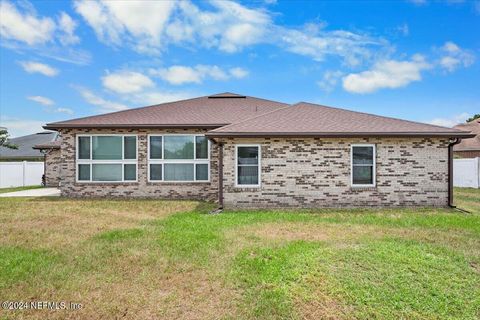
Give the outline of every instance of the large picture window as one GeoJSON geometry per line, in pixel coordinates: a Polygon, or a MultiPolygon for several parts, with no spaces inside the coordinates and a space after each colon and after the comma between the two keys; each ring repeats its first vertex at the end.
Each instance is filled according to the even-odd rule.
{"type": "Polygon", "coordinates": [[[256,187],[260,186],[261,159],[261,151],[259,145],[236,145],[236,185],[244,187],[256,187]]]}
{"type": "Polygon", "coordinates": [[[375,186],[375,174],[376,170],[375,149],[375,145],[367,144],[351,145],[351,182],[352,186],[365,187],[370,187],[375,186]]]}
{"type": "Polygon", "coordinates": [[[77,138],[77,182],[132,182],[137,181],[137,136],[133,135],[79,135],[77,138]]]}
{"type": "Polygon", "coordinates": [[[205,182],[210,180],[210,166],[209,162],[210,144],[207,138],[202,135],[176,135],[150,135],[148,140],[149,156],[149,181],[182,182],[205,182]]]}

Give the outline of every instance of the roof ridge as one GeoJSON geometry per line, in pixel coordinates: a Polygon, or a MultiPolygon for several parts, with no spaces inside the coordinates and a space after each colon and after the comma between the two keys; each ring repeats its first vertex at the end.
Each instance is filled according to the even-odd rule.
{"type": "Polygon", "coordinates": [[[258,115],[252,117],[238,122],[234,122],[230,124],[217,128],[208,131],[207,133],[210,132],[216,132],[216,130],[218,130],[226,128],[249,121],[250,121],[257,118],[273,113],[286,109],[292,107],[292,105],[288,105],[287,103],[287,106],[276,110],[274,110],[258,115]]]}
{"type": "MultiPolygon", "coordinates": [[[[93,115],[82,117],[67,120],[48,123],[45,125],[47,126],[59,123],[62,123],[74,121],[86,119],[93,117],[103,116],[121,113],[136,110],[136,111],[155,107],[174,103],[179,103],[187,101],[195,100],[200,99],[207,98],[211,95],[204,95],[202,96],[185,99],[167,102],[145,106],[116,111],[101,114],[97,115],[93,115]]],[[[261,98],[250,96],[245,96],[246,98],[250,98],[260,100],[272,102],[280,104],[288,105],[287,103],[261,98]]]]}
{"type": "Polygon", "coordinates": [[[466,132],[466,131],[456,129],[447,127],[430,124],[421,122],[403,119],[392,117],[379,115],[360,111],[356,111],[342,108],[338,107],[327,106],[314,103],[306,102],[302,101],[295,104],[292,106],[297,106],[303,104],[319,106],[325,108],[333,109],[338,110],[344,111],[361,114],[388,119],[399,121],[409,122],[410,123],[429,126],[443,129],[447,129],[466,132]]]}

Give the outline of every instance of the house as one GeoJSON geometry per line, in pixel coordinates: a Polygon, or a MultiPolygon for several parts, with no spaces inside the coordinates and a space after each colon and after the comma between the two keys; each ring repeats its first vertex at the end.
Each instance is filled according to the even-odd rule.
{"type": "Polygon", "coordinates": [[[12,144],[17,146],[17,149],[12,149],[0,146],[0,161],[44,161],[44,156],[39,149],[34,149],[34,145],[49,143],[56,140],[58,136],[58,133],[53,131],[45,131],[42,132],[10,139],[8,141],[12,144]]]}
{"type": "Polygon", "coordinates": [[[480,157],[480,119],[476,119],[467,123],[457,125],[454,128],[459,130],[468,131],[475,135],[473,138],[462,139],[462,141],[454,146],[454,156],[461,158],[473,158],[480,157]]]}
{"type": "Polygon", "coordinates": [[[44,128],[58,131],[62,138],[59,161],[61,170],[60,187],[63,195],[73,197],[144,197],[211,200],[219,203],[220,207],[341,207],[376,206],[446,206],[452,202],[451,172],[452,146],[462,138],[472,137],[468,132],[447,128],[306,103],[289,104],[230,93],[214,95],[48,124],[44,128]]]}

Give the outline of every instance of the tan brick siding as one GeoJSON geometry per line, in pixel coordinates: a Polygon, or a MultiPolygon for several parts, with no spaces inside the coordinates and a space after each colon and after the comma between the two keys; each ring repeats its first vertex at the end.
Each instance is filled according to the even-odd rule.
{"type": "MultiPolygon", "coordinates": [[[[231,138],[224,140],[224,203],[226,207],[346,207],[373,206],[446,206],[448,195],[448,143],[447,139],[427,138],[296,138],[231,138]],[[260,188],[235,188],[235,144],[250,144],[262,145],[262,183],[260,188]],[[350,146],[354,143],[372,143],[376,145],[376,187],[359,189],[350,187],[350,146]]],[[[211,164],[210,182],[184,183],[167,183],[163,182],[149,183],[147,177],[147,134],[178,133],[201,133],[206,132],[201,130],[134,130],[124,129],[108,130],[67,129],[62,131],[61,170],[63,176],[61,187],[63,196],[82,197],[151,197],[160,198],[217,200],[218,192],[218,145],[211,144],[210,164],[211,164]],[[76,183],[75,178],[75,135],[87,133],[126,133],[138,135],[138,182],[128,183],[76,183]]]]}
{"type": "Polygon", "coordinates": [[[58,149],[49,150],[46,156],[45,171],[45,182],[47,187],[55,187],[59,186],[60,181],[61,177],[61,151],[58,149]]]}
{"type": "Polygon", "coordinates": [[[192,133],[202,133],[205,131],[188,129],[173,130],[155,130],[111,129],[65,129],[61,131],[62,139],[62,146],[61,151],[63,179],[61,186],[62,195],[73,197],[149,197],[173,199],[185,199],[216,200],[217,196],[218,177],[217,172],[218,155],[216,146],[211,144],[210,164],[211,168],[210,182],[179,183],[157,182],[148,182],[147,172],[147,146],[148,134],[181,133],[181,134],[192,133]],[[120,183],[92,183],[76,182],[75,170],[76,164],[75,146],[77,134],[96,134],[121,133],[138,134],[138,182],[120,183]]]}
{"type": "Polygon", "coordinates": [[[225,140],[224,153],[224,207],[346,207],[369,206],[446,206],[448,195],[448,141],[444,139],[407,138],[334,138],[324,139],[316,138],[294,139],[260,138],[262,139],[231,138],[225,140]],[[376,187],[359,189],[350,187],[350,146],[354,143],[372,143],[376,145],[376,187]],[[260,188],[243,188],[235,187],[235,144],[250,144],[262,145],[261,179],[262,183],[260,188]]]}

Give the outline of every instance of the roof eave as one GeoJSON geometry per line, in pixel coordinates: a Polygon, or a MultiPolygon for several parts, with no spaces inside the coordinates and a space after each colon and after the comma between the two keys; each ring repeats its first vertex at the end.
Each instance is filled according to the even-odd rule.
{"type": "Polygon", "coordinates": [[[151,129],[155,128],[170,129],[175,129],[202,128],[209,129],[218,128],[229,124],[63,124],[49,123],[42,127],[45,129],[53,130],[64,129],[83,129],[81,128],[89,129],[104,128],[111,129],[125,128],[132,129],[151,129]]]}
{"type": "Polygon", "coordinates": [[[205,136],[212,137],[441,137],[464,138],[470,138],[475,136],[474,134],[450,132],[393,132],[389,133],[383,132],[347,132],[343,133],[335,132],[330,133],[326,132],[232,132],[228,133],[222,132],[207,132],[205,136]]]}

